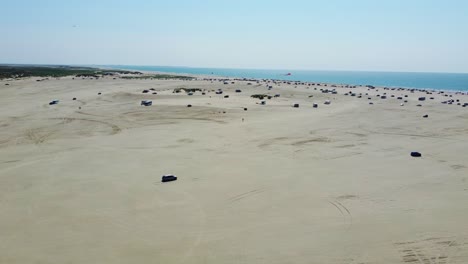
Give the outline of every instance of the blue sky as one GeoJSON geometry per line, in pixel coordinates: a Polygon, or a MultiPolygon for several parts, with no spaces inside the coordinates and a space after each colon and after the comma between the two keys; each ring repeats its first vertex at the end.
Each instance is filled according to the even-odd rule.
{"type": "Polygon", "coordinates": [[[310,1],[302,0],[267,1],[243,0],[232,1],[212,0],[201,1],[177,0],[166,1],[72,0],[66,1],[50,0],[0,0],[1,11],[0,22],[0,63],[153,65],[207,67],[288,69],[456,72],[468,72],[468,0],[344,0],[310,1]]]}

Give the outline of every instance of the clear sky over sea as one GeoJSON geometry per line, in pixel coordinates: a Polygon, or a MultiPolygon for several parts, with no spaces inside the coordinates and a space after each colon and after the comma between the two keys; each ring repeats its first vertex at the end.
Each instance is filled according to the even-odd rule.
{"type": "Polygon", "coordinates": [[[468,72],[468,1],[462,0],[298,0],[240,0],[232,1],[210,0],[177,0],[165,1],[135,0],[131,1],[107,0],[92,1],[82,0],[18,0],[12,1],[0,0],[0,63],[157,65],[174,66],[282,69],[401,71],[455,72],[468,72]]]}

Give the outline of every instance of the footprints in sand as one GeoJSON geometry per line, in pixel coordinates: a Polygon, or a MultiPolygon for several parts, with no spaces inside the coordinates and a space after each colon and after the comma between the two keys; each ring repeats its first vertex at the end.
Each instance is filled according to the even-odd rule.
{"type": "Polygon", "coordinates": [[[394,244],[397,248],[401,256],[403,263],[428,264],[461,264],[468,263],[468,242],[466,239],[453,237],[433,237],[424,239],[412,241],[407,241],[399,242],[394,244]]]}
{"type": "Polygon", "coordinates": [[[33,129],[27,129],[24,135],[25,139],[29,140],[30,141],[35,144],[39,144],[43,143],[52,136],[53,133],[49,131],[43,131],[45,130],[40,128],[37,128],[33,129]]]}

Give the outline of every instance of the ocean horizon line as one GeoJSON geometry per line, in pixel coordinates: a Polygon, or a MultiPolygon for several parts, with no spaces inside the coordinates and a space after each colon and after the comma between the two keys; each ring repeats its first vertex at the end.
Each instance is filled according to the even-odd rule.
{"type": "Polygon", "coordinates": [[[85,64],[63,63],[15,63],[1,62],[0,66],[6,66],[10,65],[21,66],[21,65],[28,66],[69,66],[90,67],[94,67],[98,68],[103,67],[118,67],[122,66],[139,67],[154,67],[177,68],[200,69],[216,69],[239,70],[258,70],[281,71],[301,71],[308,72],[306,71],[317,72],[350,72],[391,73],[406,73],[449,74],[468,74],[468,72],[435,71],[413,71],[391,70],[367,70],[363,69],[361,70],[339,69],[317,69],[295,68],[274,68],[236,67],[196,66],[174,65],[150,65],[128,64],[85,64]]]}
{"type": "MultiPolygon", "coordinates": [[[[244,68],[240,67],[219,67],[197,66],[186,66],[182,65],[178,66],[170,65],[152,65],[120,64],[75,64],[80,66],[97,67],[109,66],[112,67],[122,66],[139,67],[154,67],[177,68],[200,69],[215,69],[238,70],[257,70],[280,71],[286,71],[284,72],[293,71],[298,71],[309,72],[307,71],[316,72],[359,72],[392,73],[417,73],[440,74],[468,74],[468,72],[430,71],[410,71],[388,70],[359,70],[337,69],[313,69],[291,68],[253,68],[248,67],[244,68]]],[[[64,64],[66,65],[75,66],[72,64],[64,64]]]]}

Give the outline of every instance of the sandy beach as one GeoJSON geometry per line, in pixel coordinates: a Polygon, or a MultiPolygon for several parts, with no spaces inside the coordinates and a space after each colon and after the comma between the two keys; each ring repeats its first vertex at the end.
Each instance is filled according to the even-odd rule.
{"type": "Polygon", "coordinates": [[[19,80],[0,80],[0,263],[98,264],[107,263],[200,263],[254,263],[275,264],[298,263],[363,264],[378,263],[468,264],[468,107],[460,106],[468,102],[468,95],[365,87],[348,88],[293,83],[231,80],[226,84],[218,80],[157,80],[123,79],[110,76],[98,79],[64,77],[59,79],[27,78],[19,80]],[[177,88],[200,88],[192,95],[172,92],[177,88]],[[176,174],[178,181],[161,183],[162,174],[176,174]],[[251,98],[255,93],[274,96],[262,100],[251,98]],[[141,100],[152,100],[153,106],[140,106],[141,100]],[[422,158],[410,157],[412,151],[421,152],[422,158]],[[323,93],[320,89],[335,89],[337,93],[323,93]],[[60,100],[57,105],[48,105],[54,99],[60,100]],[[454,99],[452,104],[440,103],[454,99]],[[221,88],[224,94],[215,94],[221,88]]]}

